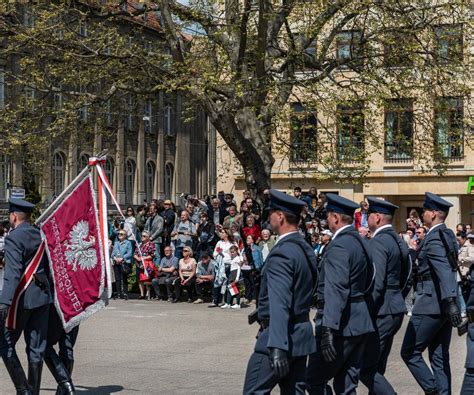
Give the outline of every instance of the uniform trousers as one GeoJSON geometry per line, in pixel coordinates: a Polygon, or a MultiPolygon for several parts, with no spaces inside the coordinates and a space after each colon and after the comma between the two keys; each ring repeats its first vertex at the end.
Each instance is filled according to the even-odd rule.
{"type": "Polygon", "coordinates": [[[402,325],[404,313],[398,314],[390,314],[377,317],[376,322],[376,332],[369,334],[364,352],[364,356],[362,362],[360,376],[360,380],[369,390],[369,395],[394,395],[396,394],[392,386],[384,376],[386,370],[387,362],[393,343],[394,337],[402,325]]]}
{"type": "Polygon", "coordinates": [[[441,315],[413,315],[408,324],[401,350],[401,356],[417,382],[425,392],[436,389],[438,390],[440,395],[446,395],[451,394],[451,376],[449,358],[449,348],[451,339],[452,329],[450,321],[445,317],[441,315]],[[423,358],[422,353],[428,348],[431,370],[427,365],[423,358]]]}
{"type": "Polygon", "coordinates": [[[288,375],[279,380],[274,374],[270,364],[269,355],[261,352],[254,352],[251,356],[248,363],[244,385],[243,394],[259,394],[257,395],[270,394],[275,385],[279,385],[281,395],[305,394],[305,371],[307,356],[295,357],[290,359],[290,371],[288,375]]]}
{"type": "Polygon", "coordinates": [[[316,318],[316,352],[310,355],[306,375],[306,388],[309,394],[322,395],[329,395],[333,393],[331,389],[327,383],[333,378],[333,389],[336,394],[352,395],[356,394],[356,389],[358,385],[361,362],[368,334],[349,337],[334,335],[334,344],[337,355],[336,361],[330,362],[326,362],[322,354],[321,345],[321,329],[322,315],[318,314],[316,318]]]}
{"type": "Polygon", "coordinates": [[[468,326],[468,332],[466,338],[467,352],[466,363],[465,365],[466,369],[465,373],[462,387],[461,391],[461,395],[470,395],[474,394],[474,323],[470,323],[468,326]]]}
{"type": "Polygon", "coordinates": [[[48,329],[47,343],[46,356],[53,352],[55,352],[53,348],[54,345],[58,344],[59,348],[59,357],[65,366],[69,366],[71,362],[74,362],[74,346],[78,337],[79,326],[74,327],[69,333],[66,333],[63,328],[60,318],[53,304],[50,309],[48,329]]]}
{"type": "Polygon", "coordinates": [[[22,332],[23,332],[26,345],[27,358],[29,363],[39,363],[43,361],[47,343],[47,336],[49,312],[50,305],[48,304],[34,309],[23,309],[19,308],[18,311],[15,330],[10,330],[5,327],[0,330],[0,356],[4,359],[13,357],[17,355],[15,348],[17,342],[22,332]]]}

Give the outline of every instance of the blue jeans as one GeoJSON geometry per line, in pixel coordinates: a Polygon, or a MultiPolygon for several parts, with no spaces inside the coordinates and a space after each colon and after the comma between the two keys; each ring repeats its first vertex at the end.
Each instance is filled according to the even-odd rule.
{"type": "Polygon", "coordinates": [[[160,250],[161,246],[161,243],[154,242],[155,250],[155,256],[153,260],[153,262],[155,265],[159,265],[161,256],[160,250]]]}
{"type": "Polygon", "coordinates": [[[460,309],[461,313],[466,313],[466,303],[462,294],[461,288],[459,284],[458,286],[457,301],[457,302],[460,309]]]}

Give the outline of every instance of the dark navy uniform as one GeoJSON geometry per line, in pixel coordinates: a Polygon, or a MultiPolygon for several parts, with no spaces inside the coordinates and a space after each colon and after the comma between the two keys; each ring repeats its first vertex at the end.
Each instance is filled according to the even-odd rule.
{"type": "Polygon", "coordinates": [[[45,362],[56,381],[58,385],[57,393],[62,395],[73,394],[75,390],[71,379],[74,362],[74,346],[76,342],[79,329],[79,325],[75,327],[68,333],[65,332],[59,316],[53,304],[50,309],[48,329],[47,346],[45,354],[45,362]],[[58,343],[59,351],[59,355],[53,347],[58,343]]]}
{"type": "MultiPolygon", "coordinates": [[[[334,377],[333,386],[336,394],[355,394],[359,378],[360,365],[367,335],[374,331],[372,320],[365,297],[365,292],[370,284],[371,264],[367,255],[367,249],[364,241],[352,225],[347,225],[340,228],[334,233],[334,237],[327,247],[321,263],[317,288],[316,343],[316,352],[310,355],[307,371],[307,391],[311,394],[331,394],[327,382],[334,377]],[[328,358],[327,350],[328,343],[333,348],[328,358]]],[[[359,205],[351,201],[333,194],[327,194],[327,210],[329,214],[336,213],[345,214],[353,217],[354,211],[359,205]]]]}
{"type": "MultiPolygon", "coordinates": [[[[416,297],[410,321],[402,344],[401,355],[407,366],[418,383],[427,394],[451,394],[451,376],[449,360],[449,349],[453,325],[460,321],[460,314],[456,304],[457,286],[456,275],[449,262],[447,252],[439,232],[442,232],[450,249],[457,254],[458,245],[454,233],[446,228],[446,224],[442,223],[431,227],[421,245],[418,254],[418,270],[416,290],[416,297]],[[428,348],[431,370],[423,359],[422,353],[428,348]],[[447,308],[453,308],[453,314],[447,313],[447,308]]],[[[429,210],[448,212],[451,204],[438,196],[427,192],[425,198],[424,209],[429,210]]]]}
{"type": "MultiPolygon", "coordinates": [[[[312,280],[316,272],[316,257],[310,246],[299,233],[297,231],[284,235],[275,245],[268,256],[262,274],[261,287],[259,296],[258,317],[261,327],[253,353],[248,363],[243,394],[269,394],[278,383],[282,394],[304,394],[305,388],[305,372],[307,356],[315,350],[315,343],[312,326],[309,317],[313,284],[312,280]],[[272,353],[275,349],[280,350],[287,355],[289,363],[289,372],[283,377],[278,377],[272,364],[272,353]]],[[[271,190],[272,209],[287,211],[287,206],[298,214],[301,209],[301,203],[291,203],[295,198],[271,190]]]]}
{"type": "MultiPolygon", "coordinates": [[[[467,302],[468,330],[466,338],[467,351],[466,358],[465,366],[466,370],[461,391],[461,395],[470,395],[474,394],[474,267],[472,265],[470,271],[470,293],[467,302]]],[[[470,213],[474,216],[474,211],[470,213]]]]}
{"type": "MultiPolygon", "coordinates": [[[[369,244],[371,256],[375,267],[375,279],[372,290],[372,298],[376,319],[376,331],[369,335],[363,359],[360,379],[369,389],[369,394],[380,395],[396,394],[394,389],[384,376],[387,364],[388,357],[390,353],[395,335],[401,327],[406,308],[401,289],[406,284],[407,276],[402,276],[402,271],[408,274],[405,265],[408,266],[408,247],[398,236],[390,223],[377,228],[369,244]]],[[[369,213],[387,214],[392,216],[398,207],[386,201],[368,197],[369,213]]]]}
{"type": "MultiPolygon", "coordinates": [[[[16,326],[15,330],[10,330],[5,327],[0,332],[0,353],[5,363],[7,369],[18,392],[28,394],[31,389],[34,393],[38,393],[40,383],[43,360],[46,344],[49,308],[51,301],[50,289],[47,275],[48,267],[47,259],[45,254],[36,273],[36,279],[30,283],[19,301],[17,313],[16,326]],[[15,350],[15,346],[22,332],[24,333],[29,367],[28,382],[15,350]]],[[[5,269],[3,290],[0,299],[0,306],[10,306],[22,275],[40,246],[41,238],[39,229],[26,222],[22,222],[15,226],[14,230],[5,238],[5,269]]],[[[20,199],[10,199],[10,213],[20,212],[26,213],[31,211],[34,205],[20,199]]]]}

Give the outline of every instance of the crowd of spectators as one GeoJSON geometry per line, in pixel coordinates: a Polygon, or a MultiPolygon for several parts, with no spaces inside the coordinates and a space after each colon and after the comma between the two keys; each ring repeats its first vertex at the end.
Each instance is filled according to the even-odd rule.
{"type": "MultiPolygon", "coordinates": [[[[181,195],[178,209],[171,200],[154,200],[149,204],[139,207],[136,214],[131,206],[127,208],[124,221],[117,218],[110,226],[110,235],[115,277],[115,297],[127,299],[128,275],[135,269],[135,279],[139,282],[140,298],[163,300],[175,303],[186,300],[190,303],[203,303],[207,294],[210,302],[208,307],[240,308],[242,304],[256,303],[258,297],[260,274],[268,255],[277,240],[268,223],[270,190],[265,190],[260,203],[252,198],[249,191],[244,191],[238,205],[234,194],[221,192],[216,196],[210,196],[200,199],[194,195],[181,195]],[[135,239],[142,242],[136,246],[135,239]]],[[[298,186],[293,189],[294,196],[306,203],[301,215],[299,230],[320,259],[333,234],[327,227],[326,200],[323,193],[317,193],[315,187],[304,193],[298,186]]],[[[416,254],[428,230],[424,227],[417,210],[412,208],[406,221],[406,227],[399,234],[409,248],[411,257],[416,267],[416,254]]],[[[459,224],[455,230],[459,245],[460,283],[474,260],[474,234],[470,225],[459,224]]],[[[371,234],[368,225],[368,203],[362,200],[354,216],[354,226],[362,237],[370,240],[371,234]]],[[[414,294],[412,290],[406,300],[409,313],[413,304],[414,294]]],[[[460,294],[458,301],[464,314],[465,303],[460,294]]]]}
{"type": "MultiPolygon", "coordinates": [[[[190,303],[203,303],[207,294],[210,300],[209,307],[240,308],[242,304],[256,303],[259,291],[260,273],[268,256],[276,241],[268,223],[270,191],[265,189],[260,203],[252,198],[249,191],[244,191],[238,205],[234,194],[221,192],[216,196],[210,196],[200,199],[194,195],[182,195],[178,207],[170,200],[153,200],[148,204],[141,206],[135,211],[133,207],[127,207],[124,213],[125,219],[117,217],[111,221],[109,228],[111,258],[114,270],[114,297],[128,299],[129,275],[134,273],[141,298],[164,300],[174,303],[186,300],[190,303]]],[[[316,254],[321,254],[332,235],[327,226],[324,194],[317,194],[313,187],[304,195],[300,187],[296,187],[293,195],[306,202],[306,207],[301,216],[300,231],[313,247],[316,254]]]]}
{"type": "MultiPolygon", "coordinates": [[[[244,304],[256,303],[259,290],[260,274],[267,258],[277,240],[268,223],[270,191],[264,190],[260,203],[253,199],[249,191],[244,191],[242,196],[236,198],[233,194],[221,192],[216,196],[207,196],[201,199],[194,195],[182,194],[177,208],[172,201],[155,199],[137,208],[127,207],[122,216],[111,218],[109,228],[109,238],[110,254],[113,267],[114,298],[127,299],[129,288],[138,282],[139,298],[161,300],[177,303],[183,300],[198,304],[209,298],[209,307],[239,308],[244,304]]],[[[317,193],[313,186],[304,194],[300,187],[295,187],[292,194],[306,203],[301,215],[299,230],[311,246],[319,260],[333,235],[327,226],[326,201],[324,193],[317,193]]],[[[471,224],[457,224],[455,231],[459,246],[459,265],[458,278],[460,285],[474,260],[474,235],[471,224]]],[[[412,209],[399,236],[406,242],[416,269],[416,253],[429,230],[423,225],[418,210],[412,209]]],[[[368,203],[362,200],[354,216],[354,226],[362,237],[370,239],[371,235],[368,225],[368,203]]],[[[0,224],[0,278],[2,275],[4,240],[10,228],[6,221],[0,224]]],[[[414,295],[413,290],[407,297],[406,301],[409,314],[413,305],[414,295]]],[[[467,307],[459,291],[459,304],[464,315],[467,307]]]]}

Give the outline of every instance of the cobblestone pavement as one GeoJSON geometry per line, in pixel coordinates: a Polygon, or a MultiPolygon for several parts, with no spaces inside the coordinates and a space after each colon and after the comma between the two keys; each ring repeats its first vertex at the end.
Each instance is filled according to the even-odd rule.
{"type": "MultiPolygon", "coordinates": [[[[112,301],[108,307],[85,322],[81,327],[76,348],[76,360],[74,372],[74,380],[79,394],[237,394],[241,393],[247,362],[253,348],[257,327],[247,325],[247,315],[252,308],[237,310],[208,309],[206,304],[194,305],[185,303],[175,304],[164,302],[130,300],[126,301],[112,301]]],[[[414,395],[423,394],[399,357],[400,347],[407,320],[396,338],[386,375],[400,395],[414,395]]],[[[463,367],[465,356],[465,338],[460,338],[454,332],[451,347],[451,364],[453,379],[453,394],[459,393],[464,371],[463,367]]],[[[15,394],[4,366],[0,362],[0,394],[15,394]]],[[[43,372],[42,393],[55,393],[55,383],[46,366],[43,372]]],[[[17,350],[25,366],[24,343],[20,340],[17,350]]],[[[358,393],[368,394],[362,384],[358,393]]]]}

